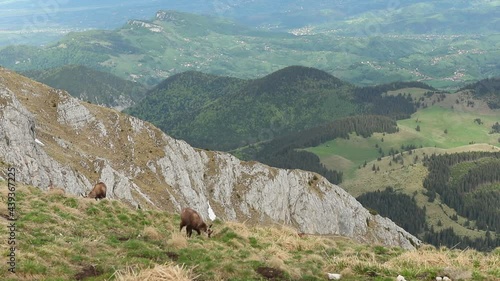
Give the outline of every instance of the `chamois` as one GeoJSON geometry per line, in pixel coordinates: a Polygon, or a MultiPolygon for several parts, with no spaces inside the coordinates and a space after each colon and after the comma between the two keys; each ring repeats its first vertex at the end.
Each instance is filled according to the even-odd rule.
{"type": "Polygon", "coordinates": [[[207,225],[196,211],[190,208],[184,208],[181,213],[180,232],[185,225],[186,227],[186,232],[188,237],[191,237],[193,228],[199,235],[201,235],[201,231],[206,232],[209,238],[214,230],[211,229],[212,223],[207,228],[207,225]]]}
{"type": "Polygon", "coordinates": [[[106,191],[107,187],[106,186],[103,182],[100,182],[96,184],[90,193],[86,196],[83,197],[93,198],[97,199],[95,200],[101,199],[106,197],[106,191]]]}

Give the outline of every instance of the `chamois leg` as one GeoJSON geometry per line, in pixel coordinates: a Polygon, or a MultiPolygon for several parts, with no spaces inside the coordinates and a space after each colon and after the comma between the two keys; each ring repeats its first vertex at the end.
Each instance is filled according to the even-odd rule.
{"type": "Polygon", "coordinates": [[[187,225],[183,223],[185,222],[183,222],[181,220],[180,227],[179,231],[182,231],[182,228],[187,225]]]}
{"type": "Polygon", "coordinates": [[[188,225],[186,228],[187,228],[187,236],[190,237],[191,237],[192,233],[192,227],[188,225]]]}

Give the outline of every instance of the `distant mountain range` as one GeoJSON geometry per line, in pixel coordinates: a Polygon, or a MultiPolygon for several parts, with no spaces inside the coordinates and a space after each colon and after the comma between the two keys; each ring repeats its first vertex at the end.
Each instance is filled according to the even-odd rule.
{"type": "Polygon", "coordinates": [[[338,1],[316,0],[312,1],[292,0],[267,1],[261,0],[214,0],[210,1],[198,0],[189,1],[175,0],[167,1],[112,0],[86,1],[58,1],[54,3],[31,3],[27,1],[0,1],[0,30],[19,30],[20,26],[26,29],[30,23],[37,25],[38,31],[58,28],[67,30],[97,28],[102,29],[115,29],[128,19],[148,19],[156,11],[164,9],[193,13],[226,17],[251,26],[271,29],[284,30],[324,24],[333,24],[342,29],[342,33],[349,33],[361,26],[374,28],[375,24],[381,28],[380,32],[387,33],[395,32],[399,34],[416,33],[458,33],[499,32],[498,8],[500,4],[496,1],[453,1],[449,0],[439,1],[390,1],[348,0],[338,1]],[[43,15],[43,20],[35,17],[43,15]]]}
{"type": "Polygon", "coordinates": [[[69,64],[82,65],[98,70],[109,72],[124,79],[136,81],[151,87],[173,74],[191,70],[202,71],[206,73],[244,78],[256,78],[291,65],[300,65],[322,69],[342,79],[358,85],[370,85],[400,81],[423,81],[437,88],[456,88],[481,79],[500,75],[500,67],[497,59],[500,55],[497,45],[500,35],[421,35],[417,34],[397,35],[370,34],[374,36],[346,36],[330,32],[318,32],[307,30],[297,30],[292,33],[266,31],[241,25],[227,19],[169,11],[159,11],[152,20],[130,20],[121,28],[111,31],[91,31],[70,33],[59,41],[42,48],[25,46],[9,46],[0,50],[0,64],[18,71],[37,70],[60,67],[69,64]]]}

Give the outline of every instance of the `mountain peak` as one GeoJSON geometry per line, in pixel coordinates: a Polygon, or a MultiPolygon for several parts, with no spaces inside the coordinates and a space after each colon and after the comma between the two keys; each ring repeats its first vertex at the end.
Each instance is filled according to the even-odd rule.
{"type": "Polygon", "coordinates": [[[274,80],[286,77],[288,79],[295,79],[300,80],[308,78],[308,79],[321,80],[326,80],[335,79],[339,82],[346,83],[324,71],[316,68],[297,65],[292,65],[294,66],[289,66],[276,71],[262,78],[263,79],[267,79],[274,80]]]}
{"type": "Polygon", "coordinates": [[[320,87],[338,88],[345,85],[349,85],[349,83],[341,80],[322,70],[316,68],[295,65],[293,66],[289,66],[269,74],[259,79],[254,80],[255,82],[253,86],[258,86],[254,91],[257,93],[262,93],[272,91],[276,91],[280,92],[280,89],[293,87],[294,84],[299,88],[303,88],[304,81],[314,81],[315,87],[320,87]]]}

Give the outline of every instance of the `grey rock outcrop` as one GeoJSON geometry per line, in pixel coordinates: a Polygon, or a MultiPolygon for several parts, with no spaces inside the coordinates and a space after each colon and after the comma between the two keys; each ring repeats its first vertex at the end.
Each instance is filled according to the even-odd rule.
{"type": "Polygon", "coordinates": [[[36,123],[34,115],[23,106],[13,92],[0,86],[0,154],[4,162],[16,167],[16,180],[34,185],[44,189],[48,188],[51,182],[59,186],[63,186],[71,193],[75,193],[82,190],[86,186],[91,185],[85,177],[81,177],[76,171],[67,166],[62,165],[46,153],[40,144],[36,142],[37,138],[36,133],[36,123]]]}
{"type": "Polygon", "coordinates": [[[51,184],[63,188],[69,193],[76,194],[89,191],[95,182],[104,181],[108,186],[108,197],[121,200],[148,208],[158,208],[175,213],[185,206],[195,207],[204,218],[208,218],[210,209],[221,219],[263,224],[286,224],[297,228],[299,232],[324,235],[338,235],[350,237],[361,242],[375,243],[412,249],[421,242],[389,220],[377,215],[372,215],[354,198],[342,189],[316,174],[300,170],[289,170],[273,168],[256,162],[242,162],[230,154],[193,148],[185,142],[171,138],[150,124],[111,109],[81,102],[64,93],[0,68],[0,160],[17,168],[18,180],[45,189],[51,184]]]}

